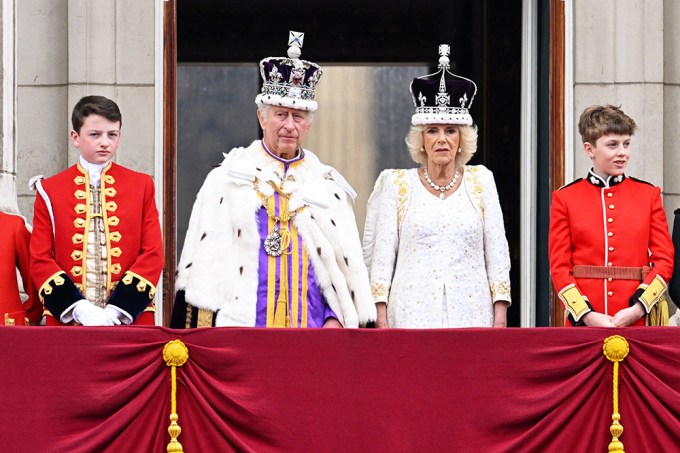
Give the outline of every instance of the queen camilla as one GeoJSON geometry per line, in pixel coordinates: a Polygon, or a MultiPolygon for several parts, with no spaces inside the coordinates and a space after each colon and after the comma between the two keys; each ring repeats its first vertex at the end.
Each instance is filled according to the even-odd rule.
{"type": "Polygon", "coordinates": [[[449,45],[440,45],[439,71],[433,74],[415,78],[411,84],[411,92],[416,109],[406,141],[411,157],[420,167],[406,170],[386,170],[381,173],[369,198],[364,236],[364,257],[369,270],[371,287],[378,313],[377,327],[428,328],[457,327],[505,327],[507,323],[507,309],[511,303],[509,274],[510,261],[501,208],[492,172],[481,165],[466,165],[476,151],[477,131],[469,112],[477,90],[475,82],[449,72],[449,45]]]}

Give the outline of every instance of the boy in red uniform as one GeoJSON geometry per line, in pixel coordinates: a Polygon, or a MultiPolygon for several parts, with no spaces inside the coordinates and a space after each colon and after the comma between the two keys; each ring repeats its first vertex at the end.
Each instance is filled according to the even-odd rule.
{"type": "Polygon", "coordinates": [[[46,325],[74,324],[85,325],[154,324],[153,298],[163,265],[162,241],[153,181],[150,176],[135,172],[112,162],[120,142],[122,118],[116,103],[102,96],[88,96],[81,99],[73,108],[71,141],[80,151],[79,163],[42,182],[40,177],[35,180],[37,191],[34,212],[34,229],[30,244],[31,273],[45,307],[46,325]]]}
{"type": "Polygon", "coordinates": [[[37,324],[42,320],[42,309],[35,286],[32,282],[29,271],[29,248],[30,234],[21,216],[0,212],[0,230],[2,234],[0,238],[0,325],[11,324],[16,325],[37,324]],[[19,291],[16,271],[18,267],[25,291],[28,296],[28,300],[22,304],[19,291]]]}
{"type": "Polygon", "coordinates": [[[552,280],[572,325],[615,327],[644,324],[644,318],[666,293],[667,283],[672,275],[674,249],[671,240],[660,194],[660,188],[624,174],[631,152],[631,137],[637,128],[636,123],[617,106],[595,106],[586,109],[580,117],[579,128],[585,151],[594,165],[585,178],[577,180],[553,193],[550,218],[549,255],[552,280]]]}

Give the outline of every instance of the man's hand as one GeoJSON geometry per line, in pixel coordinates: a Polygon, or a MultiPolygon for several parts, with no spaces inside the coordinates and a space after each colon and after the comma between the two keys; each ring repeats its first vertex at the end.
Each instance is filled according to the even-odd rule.
{"type": "Polygon", "coordinates": [[[585,325],[591,327],[617,327],[612,321],[612,317],[611,316],[596,312],[590,312],[583,315],[582,319],[585,325]]]}
{"type": "Polygon", "coordinates": [[[631,307],[623,309],[618,312],[613,316],[612,321],[615,326],[620,327],[630,326],[641,318],[645,313],[645,311],[641,304],[642,303],[636,303],[631,307]]]}
{"type": "Polygon", "coordinates": [[[76,303],[72,311],[73,319],[78,323],[84,326],[92,326],[113,325],[113,322],[102,308],[96,306],[90,302],[83,299],[76,303]]]}
{"type": "Polygon", "coordinates": [[[326,320],[323,327],[326,328],[343,328],[342,324],[335,318],[330,317],[326,320]]]}
{"type": "Polygon", "coordinates": [[[121,325],[122,322],[119,316],[119,312],[111,306],[107,305],[104,309],[104,311],[109,318],[112,323],[113,324],[106,324],[109,325],[121,325]]]}
{"type": "Polygon", "coordinates": [[[382,302],[376,303],[377,315],[376,324],[376,328],[388,328],[387,316],[387,312],[386,303],[382,302]]]}

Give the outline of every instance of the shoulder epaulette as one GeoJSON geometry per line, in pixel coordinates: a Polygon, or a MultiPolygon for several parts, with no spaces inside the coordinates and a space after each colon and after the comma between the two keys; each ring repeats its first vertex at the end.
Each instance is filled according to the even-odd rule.
{"type": "Polygon", "coordinates": [[[561,190],[574,184],[582,180],[583,180],[583,178],[579,178],[569,183],[562,186],[558,189],[556,190],[561,190]]]}
{"type": "Polygon", "coordinates": [[[640,178],[632,177],[631,175],[630,179],[637,182],[647,184],[653,186],[655,185],[647,181],[639,179],[640,178]]]}

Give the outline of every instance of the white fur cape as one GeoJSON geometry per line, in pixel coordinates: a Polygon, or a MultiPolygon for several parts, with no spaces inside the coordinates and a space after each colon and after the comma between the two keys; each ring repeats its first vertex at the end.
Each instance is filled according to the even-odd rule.
{"type": "Polygon", "coordinates": [[[291,165],[283,185],[281,179],[283,172],[281,163],[271,158],[263,149],[260,141],[255,141],[248,148],[233,148],[219,167],[210,172],[198,194],[192,213],[178,269],[176,290],[184,290],[186,302],[196,307],[217,312],[215,326],[255,326],[260,238],[258,231],[257,212],[262,206],[252,184],[257,177],[259,191],[269,198],[274,189],[267,182],[272,181],[291,195],[289,207],[292,211],[303,205],[308,206],[292,219],[303,241],[321,290],[328,304],[344,327],[357,327],[377,319],[351,202],[356,193],[333,167],[322,164],[312,152],[304,150],[305,156],[302,161],[291,165]]]}

